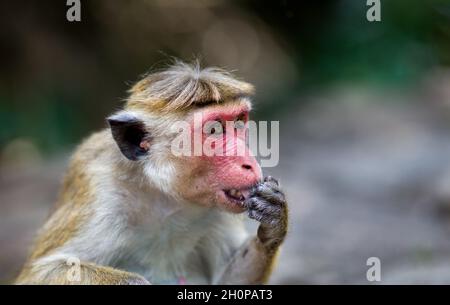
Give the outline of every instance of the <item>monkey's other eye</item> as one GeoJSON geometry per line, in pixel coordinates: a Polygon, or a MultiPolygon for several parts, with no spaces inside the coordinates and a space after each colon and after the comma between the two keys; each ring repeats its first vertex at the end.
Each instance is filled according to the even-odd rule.
{"type": "Polygon", "coordinates": [[[245,127],[245,114],[243,114],[239,115],[235,120],[234,123],[234,127],[237,129],[244,129],[245,127]]]}
{"type": "Polygon", "coordinates": [[[204,133],[208,135],[215,135],[222,134],[223,132],[223,126],[221,122],[216,120],[217,121],[213,121],[207,122],[204,126],[204,133]]]}

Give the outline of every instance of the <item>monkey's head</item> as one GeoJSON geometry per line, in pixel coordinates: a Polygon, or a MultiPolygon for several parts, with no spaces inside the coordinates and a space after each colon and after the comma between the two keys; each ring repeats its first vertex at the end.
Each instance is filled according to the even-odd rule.
{"type": "Polygon", "coordinates": [[[237,80],[225,71],[215,68],[200,70],[198,65],[192,66],[182,63],[178,63],[166,70],[148,75],[136,84],[130,91],[130,96],[124,109],[108,118],[111,131],[121,153],[122,160],[140,169],[150,185],[179,200],[209,207],[215,206],[221,209],[236,213],[244,211],[244,202],[251,188],[261,180],[262,175],[260,166],[247,147],[246,141],[249,113],[251,109],[250,97],[253,93],[253,85],[237,80]]]}

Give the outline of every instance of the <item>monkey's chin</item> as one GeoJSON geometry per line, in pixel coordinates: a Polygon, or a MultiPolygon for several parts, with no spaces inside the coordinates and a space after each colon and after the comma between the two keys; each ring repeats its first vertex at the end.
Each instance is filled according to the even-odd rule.
{"type": "Polygon", "coordinates": [[[249,191],[245,190],[240,192],[236,190],[230,190],[224,190],[220,191],[219,196],[219,202],[220,208],[232,213],[241,213],[245,211],[246,209],[245,201],[247,196],[248,196],[249,191]]]}

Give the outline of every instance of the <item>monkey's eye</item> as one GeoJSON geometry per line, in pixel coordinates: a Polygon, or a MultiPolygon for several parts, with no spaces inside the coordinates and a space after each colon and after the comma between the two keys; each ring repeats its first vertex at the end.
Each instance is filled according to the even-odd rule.
{"type": "Polygon", "coordinates": [[[215,135],[222,134],[223,132],[223,126],[221,122],[219,121],[209,121],[211,122],[207,122],[204,126],[204,133],[210,135],[215,135]]]}
{"type": "Polygon", "coordinates": [[[244,129],[245,127],[245,114],[243,114],[239,115],[235,120],[234,123],[234,127],[237,129],[244,129]]]}

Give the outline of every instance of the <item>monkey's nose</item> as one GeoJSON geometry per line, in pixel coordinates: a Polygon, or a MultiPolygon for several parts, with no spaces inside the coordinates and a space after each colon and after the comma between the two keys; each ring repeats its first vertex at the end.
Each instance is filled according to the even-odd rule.
{"type": "Polygon", "coordinates": [[[241,165],[241,177],[246,177],[243,179],[247,179],[247,183],[251,183],[249,184],[255,183],[260,180],[262,179],[261,174],[262,176],[261,170],[259,166],[256,162],[253,165],[253,162],[244,161],[241,165]]]}
{"type": "Polygon", "coordinates": [[[242,167],[243,168],[247,170],[252,170],[252,166],[248,164],[243,164],[242,167]]]}

